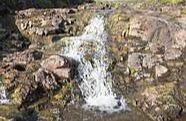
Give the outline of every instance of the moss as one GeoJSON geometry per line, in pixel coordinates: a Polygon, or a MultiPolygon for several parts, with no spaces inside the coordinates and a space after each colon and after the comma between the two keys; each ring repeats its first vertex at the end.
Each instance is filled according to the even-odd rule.
{"type": "Polygon", "coordinates": [[[21,104],[22,101],[20,91],[21,90],[21,86],[20,86],[16,88],[14,92],[11,96],[12,102],[15,104],[21,104]]]}
{"type": "MultiPolygon", "coordinates": [[[[52,100],[53,105],[54,104],[58,104],[62,102],[61,101],[65,100],[64,101],[66,100],[64,99],[68,93],[72,88],[72,84],[69,82],[67,82],[67,84],[63,86],[63,88],[58,91],[56,95],[55,94],[52,100]]],[[[63,104],[62,106],[64,106],[63,104]]]]}
{"type": "Polygon", "coordinates": [[[170,4],[168,3],[173,4],[177,4],[183,2],[183,0],[160,0],[161,3],[166,4],[170,4]]]}
{"type": "Polygon", "coordinates": [[[2,119],[6,120],[7,121],[7,120],[12,118],[15,117],[21,117],[21,114],[17,109],[16,105],[0,105],[0,121],[2,121],[2,119]]]}
{"type": "Polygon", "coordinates": [[[111,4],[112,7],[116,9],[118,9],[121,5],[121,3],[117,2],[115,2],[111,4]]]}
{"type": "Polygon", "coordinates": [[[186,15],[186,8],[182,8],[181,10],[181,14],[182,14],[186,15]]]}
{"type": "Polygon", "coordinates": [[[137,73],[138,72],[135,68],[131,67],[128,67],[129,73],[130,76],[134,77],[137,73]]]}
{"type": "Polygon", "coordinates": [[[164,86],[161,86],[158,88],[160,95],[159,95],[157,100],[162,104],[166,104],[169,103],[167,104],[171,103],[175,103],[175,99],[173,98],[172,94],[174,90],[174,83],[170,83],[172,82],[164,84],[164,86]]]}
{"type": "Polygon", "coordinates": [[[151,86],[146,88],[144,93],[142,94],[144,94],[148,97],[146,98],[152,102],[155,102],[157,106],[158,105],[163,105],[172,104],[176,104],[176,100],[174,98],[173,93],[175,86],[174,82],[168,82],[170,83],[165,83],[162,85],[155,86],[151,86]]]}

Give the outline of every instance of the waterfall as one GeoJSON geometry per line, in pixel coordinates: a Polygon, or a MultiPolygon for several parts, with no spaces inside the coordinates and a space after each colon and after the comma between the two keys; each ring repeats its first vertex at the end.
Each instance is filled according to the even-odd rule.
{"type": "Polygon", "coordinates": [[[8,100],[5,88],[2,83],[1,81],[0,84],[0,104],[5,104],[9,103],[9,100],[8,100]]]}
{"type": "Polygon", "coordinates": [[[100,15],[97,15],[91,19],[89,25],[85,27],[84,33],[82,35],[75,37],[70,38],[70,40],[62,51],[61,54],[63,55],[74,59],[80,63],[78,67],[79,77],[77,81],[81,82],[79,86],[80,89],[86,103],[83,107],[87,109],[91,108],[100,110],[101,111],[105,111],[109,113],[116,112],[125,109],[126,106],[125,101],[122,97],[118,98],[116,94],[112,91],[112,78],[111,73],[107,71],[109,64],[109,59],[105,44],[106,44],[107,38],[107,34],[105,30],[105,26],[104,17],[100,15]]]}

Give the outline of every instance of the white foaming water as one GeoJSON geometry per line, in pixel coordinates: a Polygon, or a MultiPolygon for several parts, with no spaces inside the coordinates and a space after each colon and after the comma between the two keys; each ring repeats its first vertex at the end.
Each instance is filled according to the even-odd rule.
{"type": "Polygon", "coordinates": [[[105,111],[109,113],[116,112],[125,109],[126,105],[124,99],[122,98],[117,98],[116,94],[112,91],[112,78],[111,74],[107,70],[109,65],[108,60],[109,60],[105,45],[107,40],[107,35],[104,28],[105,24],[104,23],[104,17],[98,15],[91,19],[90,24],[85,28],[85,32],[80,36],[74,37],[73,36],[67,46],[62,51],[62,55],[73,58],[74,59],[80,63],[78,67],[79,76],[79,80],[81,80],[81,84],[79,86],[82,94],[86,103],[84,106],[86,109],[89,108],[93,108],[98,109],[101,111],[105,111]],[[86,57],[88,54],[90,59],[87,60],[86,57]]]}
{"type": "Polygon", "coordinates": [[[5,88],[1,83],[0,81],[0,104],[8,104],[9,102],[9,98],[8,100],[6,92],[5,88]]]}

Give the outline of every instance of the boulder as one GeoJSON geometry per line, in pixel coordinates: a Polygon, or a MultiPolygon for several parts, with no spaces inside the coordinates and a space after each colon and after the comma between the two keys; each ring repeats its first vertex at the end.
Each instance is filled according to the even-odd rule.
{"type": "Polygon", "coordinates": [[[73,78],[74,74],[72,73],[75,71],[72,71],[76,68],[73,67],[74,63],[72,60],[62,56],[58,55],[52,55],[41,63],[42,68],[46,69],[54,73],[55,75],[61,79],[69,79],[73,78]]]}
{"type": "Polygon", "coordinates": [[[155,68],[155,73],[156,77],[159,77],[166,73],[168,70],[165,66],[160,65],[156,65],[155,68]]]}

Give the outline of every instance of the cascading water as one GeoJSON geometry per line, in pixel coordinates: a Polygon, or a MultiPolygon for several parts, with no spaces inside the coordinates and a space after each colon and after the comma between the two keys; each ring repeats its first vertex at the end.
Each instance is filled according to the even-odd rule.
{"type": "Polygon", "coordinates": [[[69,43],[67,45],[62,51],[62,55],[69,57],[74,59],[80,63],[78,67],[79,76],[79,80],[81,80],[81,84],[79,86],[82,94],[86,103],[84,106],[86,108],[95,108],[100,110],[101,111],[105,111],[109,113],[116,112],[125,109],[126,105],[125,102],[123,98],[117,98],[116,94],[112,91],[112,79],[111,74],[107,70],[109,66],[109,64],[108,60],[109,60],[105,45],[107,40],[107,33],[105,32],[104,25],[105,27],[104,21],[104,17],[99,15],[98,15],[91,19],[91,20],[89,25],[85,28],[85,32],[80,36],[74,37],[71,38],[69,43]]]}
{"type": "Polygon", "coordinates": [[[5,104],[9,103],[9,100],[8,100],[5,88],[1,82],[0,83],[0,104],[5,104]]]}

